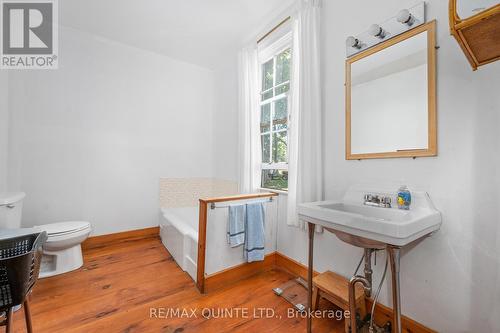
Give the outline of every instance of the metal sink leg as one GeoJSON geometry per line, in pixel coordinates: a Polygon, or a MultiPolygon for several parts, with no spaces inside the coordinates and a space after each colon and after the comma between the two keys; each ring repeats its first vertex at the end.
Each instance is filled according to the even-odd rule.
{"type": "Polygon", "coordinates": [[[400,247],[388,246],[387,249],[389,256],[390,263],[392,276],[392,285],[393,307],[393,332],[398,333],[402,333],[401,316],[401,309],[400,286],[400,247]]]}

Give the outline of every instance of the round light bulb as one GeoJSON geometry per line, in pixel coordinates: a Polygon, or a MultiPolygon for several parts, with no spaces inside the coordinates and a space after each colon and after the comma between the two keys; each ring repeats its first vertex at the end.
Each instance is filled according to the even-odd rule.
{"type": "Polygon", "coordinates": [[[380,38],[384,38],[386,34],[382,27],[377,24],[373,24],[369,27],[369,31],[370,35],[380,38]]]}
{"type": "Polygon", "coordinates": [[[412,15],[409,11],[408,9],[404,9],[400,11],[399,12],[397,15],[397,21],[403,24],[408,24],[406,25],[410,26],[414,23],[414,19],[412,15]]]}
{"type": "Polygon", "coordinates": [[[360,41],[356,38],[352,36],[349,36],[346,40],[346,46],[349,47],[360,49],[361,48],[360,41]]]}

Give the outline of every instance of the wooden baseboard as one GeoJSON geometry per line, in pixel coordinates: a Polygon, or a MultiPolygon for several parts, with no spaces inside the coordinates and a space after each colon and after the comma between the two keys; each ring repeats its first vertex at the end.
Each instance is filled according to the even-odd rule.
{"type": "MultiPolygon", "coordinates": [[[[437,333],[437,331],[431,329],[425,326],[406,316],[402,316],[402,333],[437,333]]],[[[377,303],[375,309],[374,315],[375,321],[378,325],[383,325],[388,322],[388,321],[392,323],[393,310],[383,304],[377,303]]],[[[373,304],[373,300],[371,298],[366,300],[367,311],[371,311],[371,308],[373,304]]]]}
{"type": "MultiPolygon", "coordinates": [[[[307,280],[307,266],[304,265],[278,252],[276,254],[276,266],[278,269],[282,269],[292,274],[307,280]]],[[[437,332],[421,324],[406,316],[402,316],[402,332],[405,333],[438,333],[437,332]]],[[[392,316],[393,312],[392,309],[379,303],[377,303],[375,307],[375,311],[374,315],[375,319],[375,323],[382,326],[389,321],[392,323],[392,316]]],[[[370,312],[373,303],[372,299],[366,299],[366,307],[370,312]]],[[[314,275],[320,274],[318,272],[314,271],[314,275]]]]}
{"type": "Polygon", "coordinates": [[[241,280],[263,272],[268,271],[276,267],[276,261],[277,253],[273,252],[265,256],[264,261],[245,263],[232,267],[208,276],[205,279],[205,287],[204,292],[207,293],[241,280]]]}
{"type": "Polygon", "coordinates": [[[117,233],[102,235],[91,237],[86,240],[82,243],[82,250],[86,250],[103,247],[109,245],[113,243],[118,243],[128,241],[154,237],[159,237],[159,227],[152,227],[148,228],[128,231],[117,233]]]}
{"type": "MultiPolygon", "coordinates": [[[[307,274],[308,270],[306,266],[276,251],[276,264],[277,268],[284,270],[296,276],[302,278],[307,281],[307,274]]],[[[317,271],[313,271],[313,277],[319,274],[317,271]]]]}

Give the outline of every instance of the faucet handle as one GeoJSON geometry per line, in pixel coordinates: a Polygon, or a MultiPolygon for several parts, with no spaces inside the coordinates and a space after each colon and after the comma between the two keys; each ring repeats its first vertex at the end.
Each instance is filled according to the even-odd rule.
{"type": "Polygon", "coordinates": [[[391,207],[391,203],[392,201],[391,197],[387,196],[386,197],[382,197],[381,199],[381,203],[386,207],[391,207]]]}

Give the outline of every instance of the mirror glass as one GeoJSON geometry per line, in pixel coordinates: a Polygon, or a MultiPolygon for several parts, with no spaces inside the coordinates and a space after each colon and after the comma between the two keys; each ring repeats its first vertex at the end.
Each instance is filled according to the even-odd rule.
{"type": "Polygon", "coordinates": [[[461,19],[465,19],[470,17],[481,12],[498,4],[498,0],[457,0],[457,13],[461,19]]]}
{"type": "Polygon", "coordinates": [[[427,31],[423,31],[399,42],[351,62],[350,73],[350,150],[347,155],[366,154],[374,154],[420,150],[428,150],[429,142],[428,50],[428,36],[427,31]]]}

